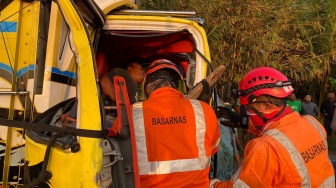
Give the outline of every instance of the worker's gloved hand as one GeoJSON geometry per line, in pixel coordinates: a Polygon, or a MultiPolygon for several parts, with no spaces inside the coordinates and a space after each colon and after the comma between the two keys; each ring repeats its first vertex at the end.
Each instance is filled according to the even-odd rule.
{"type": "Polygon", "coordinates": [[[248,127],[248,116],[246,115],[240,115],[234,112],[229,108],[223,107],[218,107],[216,113],[218,119],[220,119],[220,123],[225,126],[233,128],[242,128],[247,129],[248,127]]]}
{"type": "Polygon", "coordinates": [[[204,78],[201,82],[203,86],[203,89],[199,97],[198,96],[198,100],[200,100],[209,104],[211,97],[211,93],[212,89],[209,85],[209,84],[204,78]]]}

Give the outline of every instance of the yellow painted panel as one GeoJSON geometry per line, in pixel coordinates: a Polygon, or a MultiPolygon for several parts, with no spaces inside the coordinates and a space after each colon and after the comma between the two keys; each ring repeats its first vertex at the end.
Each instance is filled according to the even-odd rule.
{"type": "MultiPolygon", "coordinates": [[[[65,0],[58,0],[59,5],[71,31],[71,36],[73,44],[73,49],[76,54],[76,61],[78,65],[77,73],[78,77],[78,104],[79,114],[77,118],[77,123],[80,129],[101,130],[100,113],[98,99],[97,83],[95,77],[93,63],[93,57],[91,45],[84,26],[76,12],[71,4],[71,1],[65,0]]],[[[53,176],[50,182],[53,187],[86,187],[88,188],[99,187],[99,182],[94,182],[95,177],[101,168],[102,162],[102,150],[100,146],[100,139],[86,138],[81,137],[79,140],[81,149],[78,153],[67,153],[57,149],[53,149],[50,161],[50,165],[48,167],[52,173],[53,176]]],[[[27,151],[27,160],[33,160],[32,164],[40,161],[44,155],[43,152],[46,146],[35,143],[28,138],[26,143],[27,151]]],[[[55,51],[54,54],[48,57],[54,58],[55,51]]],[[[56,45],[57,41],[54,44],[50,43],[51,46],[56,45]]],[[[57,36],[57,30],[54,34],[52,35],[57,36]]]]}
{"type": "MultiPolygon", "coordinates": [[[[65,187],[93,187],[97,186],[94,181],[94,174],[92,174],[93,170],[101,165],[100,160],[98,156],[102,156],[102,153],[100,145],[100,139],[86,138],[80,138],[81,150],[76,153],[72,153],[68,151],[64,151],[56,148],[52,148],[47,170],[52,173],[52,178],[49,183],[54,187],[60,188],[65,187]],[[89,162],[86,160],[90,160],[89,162]]],[[[45,154],[46,149],[46,145],[39,144],[26,137],[26,158],[29,162],[29,166],[33,166],[37,164],[42,162],[45,154]]]]}
{"type": "Polygon", "coordinates": [[[0,15],[1,29],[3,30],[5,26],[11,26],[11,28],[7,28],[11,31],[10,32],[6,31],[1,31],[0,44],[0,63],[4,63],[9,66],[13,65],[15,58],[16,41],[18,28],[18,22],[20,6],[20,1],[13,1],[12,3],[7,6],[4,10],[2,10],[0,15]],[[14,24],[16,24],[14,29],[13,23],[14,24]]]}
{"type": "Polygon", "coordinates": [[[38,27],[39,19],[40,3],[41,2],[37,1],[36,2],[31,4],[25,3],[23,3],[23,7],[27,7],[22,10],[23,17],[22,15],[21,28],[20,43],[18,51],[19,56],[18,65],[18,70],[19,70],[30,65],[32,65],[36,64],[36,57],[38,38],[38,27]]]}

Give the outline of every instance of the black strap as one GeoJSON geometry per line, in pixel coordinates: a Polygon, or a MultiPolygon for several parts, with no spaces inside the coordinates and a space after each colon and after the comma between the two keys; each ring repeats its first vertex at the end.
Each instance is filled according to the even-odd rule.
{"type": "Polygon", "coordinates": [[[105,138],[107,134],[107,130],[100,131],[96,130],[76,129],[77,128],[65,127],[58,127],[45,124],[34,123],[30,122],[26,122],[18,121],[14,120],[0,119],[0,126],[4,126],[20,128],[38,131],[44,131],[56,133],[61,134],[69,134],[83,137],[96,138],[105,138]]]}
{"type": "Polygon", "coordinates": [[[280,111],[272,117],[273,118],[268,119],[263,115],[264,114],[258,111],[258,110],[251,106],[252,107],[248,107],[255,112],[260,118],[262,118],[264,123],[266,123],[266,122],[275,118],[282,114],[282,113],[286,108],[286,103],[285,103],[280,111]]]}
{"type": "Polygon", "coordinates": [[[66,136],[66,134],[57,134],[52,136],[51,136],[47,145],[47,146],[43,162],[41,171],[36,179],[33,180],[28,183],[24,184],[22,188],[32,188],[37,186],[41,183],[45,183],[46,181],[50,180],[52,176],[51,172],[47,171],[47,168],[49,160],[52,144],[57,138],[60,138],[66,136]]]}
{"type": "Polygon", "coordinates": [[[240,96],[246,96],[251,93],[258,90],[263,89],[278,87],[290,86],[291,84],[292,83],[288,80],[289,81],[283,81],[285,82],[278,81],[275,83],[270,83],[262,84],[255,86],[252,87],[246,90],[243,90],[237,91],[237,95],[240,96]]]}
{"type": "Polygon", "coordinates": [[[218,169],[217,165],[218,163],[217,159],[218,161],[218,153],[217,151],[214,155],[214,166],[213,167],[214,173],[212,178],[217,178],[217,173],[218,169]]]}

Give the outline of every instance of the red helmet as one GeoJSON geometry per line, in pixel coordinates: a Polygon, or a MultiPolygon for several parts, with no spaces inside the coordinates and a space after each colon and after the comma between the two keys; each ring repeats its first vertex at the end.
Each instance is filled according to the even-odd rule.
{"type": "Polygon", "coordinates": [[[244,105],[251,103],[260,95],[269,95],[278,98],[284,98],[290,95],[294,90],[291,83],[285,75],[275,69],[268,67],[260,67],[252,70],[244,76],[240,83],[239,88],[238,94],[240,98],[240,103],[244,105]]]}
{"type": "MultiPolygon", "coordinates": [[[[159,59],[154,61],[153,61],[148,67],[145,73],[144,83],[144,87],[146,85],[147,77],[148,75],[161,69],[171,69],[179,75],[181,81],[182,79],[182,82],[184,79],[183,74],[180,68],[175,64],[168,60],[164,59],[159,59]]],[[[183,82],[183,87],[185,93],[186,91],[186,90],[184,82],[183,82]]]]}
{"type": "Polygon", "coordinates": [[[149,65],[149,66],[146,71],[146,77],[149,73],[150,74],[161,69],[168,68],[168,69],[172,69],[180,75],[182,81],[183,79],[183,77],[181,71],[177,66],[177,65],[168,60],[164,59],[159,59],[154,61],[149,65]]]}

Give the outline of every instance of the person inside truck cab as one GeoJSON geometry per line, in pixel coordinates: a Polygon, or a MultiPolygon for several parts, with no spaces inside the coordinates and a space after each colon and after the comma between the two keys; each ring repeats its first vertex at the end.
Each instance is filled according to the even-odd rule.
{"type": "Polygon", "coordinates": [[[140,187],[208,187],[209,183],[210,157],[217,151],[219,142],[219,130],[216,115],[211,107],[206,103],[198,100],[188,99],[184,97],[182,93],[178,91],[178,82],[183,80],[182,72],[175,64],[168,60],[160,59],[151,63],[146,72],[144,83],[144,88],[147,100],[133,104],[132,111],[138,161],[140,182],[140,187]]]}
{"type": "Polygon", "coordinates": [[[142,83],[144,79],[145,73],[142,67],[139,63],[135,62],[132,62],[127,64],[126,69],[118,68],[113,69],[101,77],[99,82],[100,82],[102,93],[107,99],[113,102],[115,102],[116,98],[114,89],[113,78],[115,76],[120,76],[124,78],[125,80],[129,98],[130,103],[132,104],[139,101],[139,93],[137,87],[137,85],[142,83]]]}

